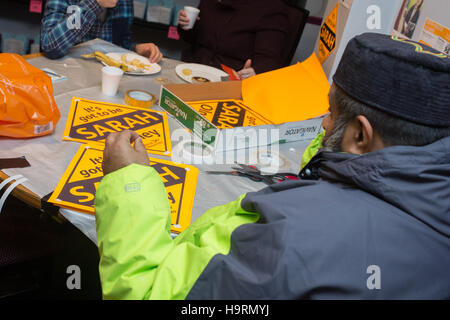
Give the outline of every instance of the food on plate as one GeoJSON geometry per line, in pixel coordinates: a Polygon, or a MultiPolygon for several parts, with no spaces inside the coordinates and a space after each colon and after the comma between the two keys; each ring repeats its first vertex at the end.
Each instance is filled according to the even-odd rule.
{"type": "Polygon", "coordinates": [[[149,71],[152,65],[148,63],[148,64],[137,58],[132,58],[136,56],[131,55],[132,60],[130,61],[128,60],[129,56],[126,55],[128,54],[122,54],[121,57],[121,62],[125,64],[129,67],[130,71],[134,71],[136,72],[143,71],[141,72],[149,71]]]}
{"type": "Polygon", "coordinates": [[[95,51],[94,53],[90,54],[83,54],[82,57],[86,59],[96,58],[98,61],[102,62],[107,65],[117,67],[121,69],[125,72],[148,73],[152,68],[152,63],[146,63],[147,58],[134,54],[130,54],[124,53],[120,55],[112,53],[110,54],[105,54],[99,51],[95,51]]]}
{"type": "Polygon", "coordinates": [[[198,76],[194,76],[193,78],[192,76],[192,80],[195,82],[201,83],[210,82],[210,80],[206,78],[198,76]]]}
{"type": "Polygon", "coordinates": [[[103,62],[107,65],[119,68],[123,70],[125,72],[129,71],[129,69],[127,65],[121,62],[111,58],[103,53],[99,51],[95,51],[92,55],[85,55],[82,57],[87,58],[91,58],[91,56],[96,58],[98,61],[102,61],[103,62]]]}
{"type": "Polygon", "coordinates": [[[186,69],[188,68],[182,70],[182,74],[186,76],[190,76],[192,74],[192,70],[190,69],[186,69]]]}

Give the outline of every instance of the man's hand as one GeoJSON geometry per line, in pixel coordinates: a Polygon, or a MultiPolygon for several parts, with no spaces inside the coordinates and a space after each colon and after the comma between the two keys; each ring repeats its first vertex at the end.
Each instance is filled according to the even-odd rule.
{"type": "Polygon", "coordinates": [[[106,8],[114,8],[117,4],[118,0],[97,0],[98,3],[101,7],[106,8]]]}
{"type": "Polygon", "coordinates": [[[155,44],[151,43],[143,43],[141,44],[137,44],[135,50],[137,54],[144,56],[149,58],[150,63],[159,63],[162,59],[163,56],[159,49],[155,44]]]}
{"type": "Polygon", "coordinates": [[[120,169],[134,163],[149,166],[149,159],[145,148],[141,138],[136,132],[128,130],[110,134],[106,139],[106,145],[103,156],[102,168],[104,175],[120,169]],[[130,144],[134,142],[134,148],[130,144]]]}
{"type": "Polygon", "coordinates": [[[248,59],[245,64],[242,70],[241,70],[237,72],[241,79],[243,79],[256,75],[256,74],[255,70],[251,67],[252,62],[251,59],[248,59]]]}

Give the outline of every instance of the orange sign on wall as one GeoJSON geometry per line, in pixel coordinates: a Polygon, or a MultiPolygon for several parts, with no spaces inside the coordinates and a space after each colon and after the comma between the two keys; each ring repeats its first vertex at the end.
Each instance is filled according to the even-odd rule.
{"type": "Polygon", "coordinates": [[[428,18],[427,18],[425,22],[424,27],[420,36],[419,42],[427,45],[445,54],[449,55],[450,51],[450,29],[428,18]]]}
{"type": "Polygon", "coordinates": [[[338,1],[336,5],[330,13],[321,27],[320,32],[319,42],[318,49],[318,57],[321,64],[325,61],[334,49],[336,45],[337,20],[339,2],[338,1]]]}

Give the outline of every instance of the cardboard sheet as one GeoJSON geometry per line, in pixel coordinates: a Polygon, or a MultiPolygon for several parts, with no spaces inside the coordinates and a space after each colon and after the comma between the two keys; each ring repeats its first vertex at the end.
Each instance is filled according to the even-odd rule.
{"type": "Polygon", "coordinates": [[[275,124],[311,119],[327,113],[329,107],[328,98],[328,94],[330,86],[323,70],[314,52],[310,57],[301,63],[269,72],[260,74],[246,79],[242,81],[242,95],[244,104],[250,107],[266,118],[271,120],[275,124]]]}

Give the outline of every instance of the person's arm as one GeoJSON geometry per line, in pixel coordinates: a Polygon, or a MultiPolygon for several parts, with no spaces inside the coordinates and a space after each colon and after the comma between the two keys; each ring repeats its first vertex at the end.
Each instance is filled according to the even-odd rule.
{"type": "Polygon", "coordinates": [[[253,54],[249,59],[251,59],[251,66],[257,74],[273,70],[281,67],[281,62],[282,54],[285,49],[285,41],[287,33],[287,16],[281,13],[275,13],[272,15],[268,15],[263,18],[259,24],[260,28],[257,32],[255,38],[255,42],[253,54]]]}
{"type": "Polygon", "coordinates": [[[54,0],[47,1],[41,27],[41,47],[43,51],[48,58],[55,59],[59,58],[65,55],[73,46],[82,41],[83,37],[87,34],[98,17],[102,13],[102,8],[97,0],[82,0],[77,4],[79,11],[68,11],[69,7],[67,1],[54,0]],[[74,18],[76,14],[79,14],[79,20],[74,18]]]}
{"type": "MultiPolygon", "coordinates": [[[[199,21],[197,21],[194,25],[194,27],[190,29],[186,29],[189,24],[190,21],[186,14],[185,10],[180,10],[179,14],[178,15],[178,32],[181,38],[186,42],[191,43],[191,44],[195,42],[195,34],[194,29],[196,29],[196,25],[198,25],[199,21]]],[[[200,17],[197,17],[197,20],[200,20],[200,17]]]]}
{"type": "Polygon", "coordinates": [[[211,259],[218,254],[228,254],[230,249],[231,233],[241,224],[257,222],[259,214],[245,211],[239,206],[244,195],[229,204],[211,209],[204,214],[174,240],[170,237],[170,210],[167,194],[161,179],[156,171],[148,165],[148,158],[145,149],[134,133],[125,131],[117,134],[112,134],[108,137],[104,155],[103,169],[105,174],[96,192],[95,205],[96,226],[100,259],[99,269],[104,299],[184,299],[188,294],[211,259]],[[134,141],[134,148],[129,144],[134,141]]]}
{"type": "Polygon", "coordinates": [[[188,18],[184,9],[178,13],[178,32],[181,38],[181,39],[195,47],[197,32],[200,28],[200,20],[201,20],[200,16],[203,14],[208,14],[207,6],[204,1],[200,0],[198,7],[200,11],[196,21],[192,29],[186,29],[189,23],[189,18],[188,18]]]}

